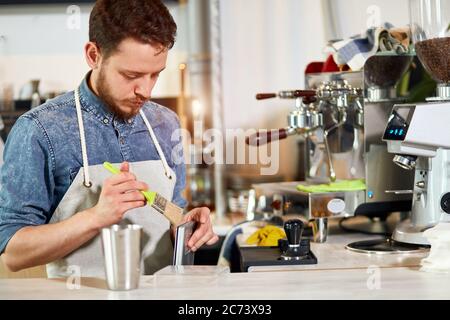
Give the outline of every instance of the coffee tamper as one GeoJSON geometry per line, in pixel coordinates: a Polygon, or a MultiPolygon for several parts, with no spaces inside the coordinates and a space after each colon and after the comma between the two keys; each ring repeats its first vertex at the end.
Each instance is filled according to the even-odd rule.
{"type": "Polygon", "coordinates": [[[293,219],[285,222],[284,228],[287,238],[288,245],[286,249],[281,256],[281,259],[286,260],[299,260],[302,258],[301,241],[302,234],[304,229],[304,225],[302,221],[297,219],[293,219]]]}

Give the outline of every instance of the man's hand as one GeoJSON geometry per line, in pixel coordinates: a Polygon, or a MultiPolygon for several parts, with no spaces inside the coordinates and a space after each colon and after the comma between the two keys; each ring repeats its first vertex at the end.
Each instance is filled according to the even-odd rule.
{"type": "Polygon", "coordinates": [[[123,172],[105,180],[102,189],[99,200],[96,206],[91,209],[98,228],[107,227],[120,222],[126,212],[132,209],[142,207],[146,205],[145,197],[141,194],[140,190],[147,190],[148,186],[144,183],[136,180],[136,178],[133,174],[129,172],[129,164],[126,162],[122,162],[120,170],[123,172]]]}
{"type": "Polygon", "coordinates": [[[211,245],[217,242],[219,238],[213,231],[211,222],[210,217],[210,210],[205,207],[201,208],[195,208],[185,215],[182,222],[183,223],[190,221],[196,221],[197,223],[196,229],[187,244],[189,249],[195,252],[198,249],[204,244],[211,245]]]}
{"type": "Polygon", "coordinates": [[[9,242],[2,257],[5,264],[11,271],[18,271],[22,269],[45,264],[59,259],[78,249],[88,241],[97,236],[100,229],[120,222],[127,211],[145,205],[144,196],[137,190],[148,190],[146,183],[136,181],[136,177],[130,173],[128,163],[122,163],[121,168],[122,173],[105,180],[98,203],[92,208],[80,212],[65,220],[55,223],[25,227],[16,232],[9,242]]]}

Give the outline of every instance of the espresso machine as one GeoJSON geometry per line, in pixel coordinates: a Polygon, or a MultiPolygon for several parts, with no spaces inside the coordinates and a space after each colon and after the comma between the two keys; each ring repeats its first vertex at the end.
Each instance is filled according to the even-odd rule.
{"type": "Polygon", "coordinates": [[[450,1],[432,0],[411,0],[411,19],[412,35],[415,46],[416,54],[426,70],[437,83],[437,92],[436,96],[428,98],[425,103],[395,105],[390,115],[384,134],[383,139],[387,144],[389,153],[393,154],[393,162],[408,172],[414,172],[414,182],[411,218],[398,226],[392,236],[394,240],[406,243],[430,245],[423,233],[427,230],[441,222],[450,222],[450,128],[449,124],[450,114],[450,1]]]}
{"type": "Polygon", "coordinates": [[[305,181],[299,181],[253,185],[257,197],[283,196],[288,208],[290,203],[304,203],[302,214],[309,220],[316,223],[331,218],[341,219],[357,215],[378,216],[384,217],[390,212],[409,211],[411,207],[411,191],[414,177],[413,173],[404,171],[392,162],[392,156],[388,153],[386,143],[382,139],[385,127],[393,105],[403,101],[397,92],[397,84],[409,67],[413,57],[409,55],[380,54],[369,58],[363,70],[356,72],[335,72],[311,74],[305,75],[305,90],[296,90],[256,95],[257,100],[273,98],[291,99],[296,107],[288,116],[288,127],[277,130],[260,132],[247,138],[247,144],[256,146],[293,136],[300,136],[303,147],[305,181]],[[324,192],[301,192],[296,189],[297,184],[315,185],[337,181],[360,179],[365,180],[366,190],[359,190],[324,192]]]}

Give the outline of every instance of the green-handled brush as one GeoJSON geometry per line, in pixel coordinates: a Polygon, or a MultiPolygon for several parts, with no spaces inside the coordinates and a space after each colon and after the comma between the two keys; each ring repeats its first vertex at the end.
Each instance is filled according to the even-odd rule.
{"type": "MultiPolygon", "coordinates": [[[[144,196],[147,201],[148,205],[152,206],[155,210],[164,215],[172,224],[176,226],[180,224],[182,220],[183,216],[183,209],[174,204],[159,194],[155,192],[151,191],[140,191],[144,196]]],[[[108,162],[104,162],[103,166],[109,171],[113,174],[117,174],[121,173],[121,171],[108,162]]]]}

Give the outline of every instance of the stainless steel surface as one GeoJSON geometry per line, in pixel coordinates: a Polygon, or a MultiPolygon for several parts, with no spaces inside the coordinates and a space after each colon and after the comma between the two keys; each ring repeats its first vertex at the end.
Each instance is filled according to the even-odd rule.
{"type": "Polygon", "coordinates": [[[40,105],[41,103],[41,97],[39,92],[39,88],[40,80],[36,79],[37,80],[31,80],[32,90],[31,100],[31,104],[30,108],[34,108],[40,105]]]}
{"type": "Polygon", "coordinates": [[[396,195],[411,194],[413,194],[414,191],[412,190],[386,190],[385,192],[389,194],[390,193],[392,193],[396,195]]]}
{"type": "Polygon", "coordinates": [[[329,175],[331,183],[336,181],[336,175],[333,164],[332,157],[329,145],[328,138],[329,132],[330,131],[326,130],[324,132],[324,140],[328,162],[330,174],[329,175]]]}
{"type": "Polygon", "coordinates": [[[309,130],[314,129],[322,125],[323,121],[322,114],[304,108],[291,112],[288,116],[288,124],[290,129],[297,128],[309,130]]]}
{"type": "Polygon", "coordinates": [[[195,253],[188,248],[187,243],[195,230],[196,222],[192,221],[189,221],[177,226],[174,244],[174,248],[173,263],[174,266],[189,265],[194,265],[195,253]]]}
{"type": "Polygon", "coordinates": [[[447,216],[443,211],[441,205],[441,197],[449,191],[449,175],[450,153],[445,146],[439,145],[440,141],[446,142],[447,133],[441,131],[447,127],[445,114],[449,107],[450,103],[420,103],[415,105],[396,105],[393,110],[391,120],[387,126],[385,140],[388,144],[388,150],[394,154],[405,152],[406,155],[395,156],[395,161],[403,167],[410,170],[414,167],[415,180],[413,194],[411,215],[410,220],[399,224],[393,233],[392,239],[406,243],[428,245],[428,239],[424,237],[423,232],[441,221],[445,221],[447,216]],[[389,129],[395,119],[395,115],[403,110],[408,110],[402,115],[408,125],[408,132],[405,138],[398,140],[388,135],[389,129]],[[422,145],[414,146],[415,140],[410,138],[417,134],[424,135],[422,145]],[[440,105],[445,112],[441,113],[432,107],[440,105]],[[427,114],[429,120],[424,120],[423,114],[427,114]],[[435,134],[432,130],[436,130],[440,134],[435,134]],[[415,162],[414,166],[409,162],[415,162]],[[434,153],[429,151],[435,149],[434,153]]]}
{"type": "Polygon", "coordinates": [[[383,102],[392,100],[397,98],[396,91],[394,88],[381,88],[373,87],[367,89],[367,96],[366,98],[368,102],[383,102]]]}
{"type": "Polygon", "coordinates": [[[375,255],[410,254],[424,253],[428,251],[428,249],[422,246],[417,246],[409,244],[405,244],[394,241],[390,239],[378,239],[372,240],[359,241],[348,244],[345,248],[350,251],[368,254],[375,255]]]}
{"type": "Polygon", "coordinates": [[[416,187],[423,189],[427,186],[426,185],[425,181],[419,181],[416,183],[416,187]]]}
{"type": "Polygon", "coordinates": [[[394,102],[372,103],[366,101],[364,105],[365,109],[365,132],[364,136],[365,156],[365,174],[367,190],[372,196],[367,199],[368,204],[369,203],[403,201],[411,201],[411,195],[405,194],[386,193],[385,190],[408,190],[412,189],[414,180],[414,172],[405,170],[396,165],[393,161],[393,154],[388,153],[386,143],[381,140],[394,102]]]}
{"type": "Polygon", "coordinates": [[[353,216],[355,211],[361,204],[365,203],[365,190],[354,191],[315,193],[300,192],[296,188],[298,184],[307,185],[312,183],[303,181],[293,181],[295,182],[267,183],[253,184],[252,187],[254,189],[258,205],[256,211],[261,212],[267,206],[266,202],[275,195],[279,196],[283,195],[285,203],[303,204],[301,209],[294,207],[286,209],[286,214],[292,213],[304,215],[307,220],[324,217],[336,219],[353,216]]]}
{"type": "Polygon", "coordinates": [[[438,97],[442,98],[443,99],[450,100],[450,84],[439,84],[437,87],[437,93],[438,97]]]}
{"type": "Polygon", "coordinates": [[[427,101],[433,102],[444,101],[449,101],[450,99],[450,84],[445,83],[441,83],[437,85],[437,89],[436,90],[437,96],[435,97],[431,97],[427,98],[427,101]]]}
{"type": "Polygon", "coordinates": [[[105,266],[106,280],[109,289],[118,291],[135,289],[138,287],[141,271],[141,243],[142,227],[138,225],[113,225],[112,227],[102,229],[101,234],[105,266]]]}
{"type": "Polygon", "coordinates": [[[251,197],[250,194],[250,190],[227,190],[228,209],[230,213],[247,213],[249,209],[249,203],[251,197]]]}
{"type": "Polygon", "coordinates": [[[309,82],[314,87],[308,88],[317,90],[318,103],[311,104],[310,108],[314,108],[323,116],[323,125],[306,137],[305,145],[306,165],[306,179],[327,178],[332,181],[339,179],[349,179],[364,178],[364,168],[362,156],[363,145],[362,141],[363,131],[363,110],[362,78],[361,73],[351,73],[352,82],[345,80],[349,75],[345,73],[337,73],[329,78],[333,80],[325,80],[321,74],[316,76],[323,82],[312,81],[316,75],[307,75],[307,86],[309,82]]]}
{"type": "Polygon", "coordinates": [[[344,80],[350,85],[354,87],[361,87],[362,81],[362,74],[359,70],[354,72],[338,72],[316,73],[312,73],[305,75],[305,88],[316,88],[325,82],[330,82],[338,80],[344,80]]]}
{"type": "Polygon", "coordinates": [[[250,221],[254,220],[255,216],[255,212],[257,208],[256,198],[256,194],[254,189],[250,189],[249,191],[248,200],[248,204],[246,214],[246,220],[250,221]]]}
{"type": "Polygon", "coordinates": [[[332,81],[324,81],[316,88],[317,92],[317,97],[322,101],[327,101],[339,108],[346,108],[350,106],[354,101],[359,99],[363,96],[361,86],[354,86],[350,84],[344,79],[336,79],[332,81]]]}
{"type": "Polygon", "coordinates": [[[429,245],[429,241],[423,236],[423,232],[428,229],[434,225],[420,225],[414,222],[414,223],[409,219],[404,221],[397,226],[392,235],[392,239],[400,242],[421,245],[429,245]]]}
{"type": "Polygon", "coordinates": [[[309,223],[312,228],[313,232],[313,242],[319,243],[323,243],[326,242],[328,233],[328,218],[318,218],[311,220],[309,223]]]}
{"type": "Polygon", "coordinates": [[[330,174],[330,181],[335,183],[336,179],[336,175],[332,159],[332,155],[329,142],[329,138],[330,133],[337,129],[341,127],[346,123],[347,119],[347,114],[345,110],[343,110],[339,112],[339,123],[336,124],[325,130],[323,134],[327,157],[328,159],[328,163],[330,174]]]}
{"type": "Polygon", "coordinates": [[[281,255],[281,259],[284,260],[288,261],[291,260],[300,260],[304,258],[305,257],[297,256],[289,256],[281,255]]]}
{"type": "Polygon", "coordinates": [[[415,180],[412,203],[411,218],[399,224],[394,231],[392,237],[395,240],[400,242],[421,245],[429,245],[428,239],[423,236],[423,232],[437,224],[441,219],[445,219],[440,203],[442,195],[446,193],[448,189],[448,167],[450,155],[447,151],[440,149],[435,157],[431,158],[423,157],[418,157],[416,162],[415,173],[415,180]]]}
{"type": "Polygon", "coordinates": [[[395,155],[393,159],[393,162],[397,165],[406,170],[412,170],[414,169],[416,165],[416,161],[410,157],[407,157],[403,155],[395,155]]]}
{"type": "MultiPolygon", "coordinates": [[[[305,146],[307,179],[323,179],[329,177],[340,179],[350,179],[365,178],[367,189],[365,202],[369,203],[406,201],[411,199],[411,195],[405,194],[385,193],[386,190],[410,190],[413,184],[414,174],[406,172],[392,163],[392,155],[387,152],[386,143],[382,141],[385,126],[393,105],[398,102],[399,98],[374,102],[367,99],[357,99],[354,95],[352,99],[347,99],[346,108],[340,108],[329,103],[323,103],[319,106],[323,117],[323,127],[317,130],[306,138],[305,146]]],[[[322,92],[329,91],[330,84],[329,80],[322,75],[307,75],[307,89],[322,88],[322,92]],[[328,83],[322,83],[328,80],[328,83]]],[[[347,79],[345,80],[355,88],[364,88],[363,72],[354,72],[349,75],[342,73],[334,74],[332,78],[337,84],[339,77],[351,76],[351,82],[347,79]]],[[[393,92],[394,88],[383,88],[391,97],[395,96],[393,92]]],[[[383,56],[376,60],[382,62],[383,56]]],[[[353,90],[353,95],[359,91],[353,90]]],[[[323,92],[322,96],[327,96],[323,92]]]]}

